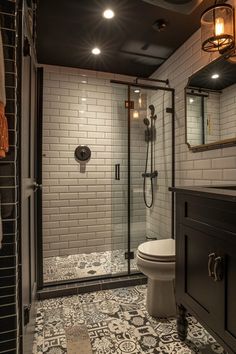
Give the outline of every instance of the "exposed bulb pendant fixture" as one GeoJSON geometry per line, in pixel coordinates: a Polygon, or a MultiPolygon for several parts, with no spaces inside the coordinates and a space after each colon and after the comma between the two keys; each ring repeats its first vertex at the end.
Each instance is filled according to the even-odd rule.
{"type": "Polygon", "coordinates": [[[234,10],[232,6],[228,4],[223,3],[217,4],[217,1],[215,1],[215,5],[211,6],[211,7],[204,11],[201,17],[201,28],[202,50],[208,52],[212,52],[219,51],[220,54],[222,54],[229,50],[233,48],[235,43],[234,22],[234,10]]]}

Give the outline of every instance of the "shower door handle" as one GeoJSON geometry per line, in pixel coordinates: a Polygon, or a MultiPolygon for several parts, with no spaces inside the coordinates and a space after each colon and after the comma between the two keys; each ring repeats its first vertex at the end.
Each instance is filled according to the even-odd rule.
{"type": "Polygon", "coordinates": [[[115,180],[120,180],[120,164],[115,164],[115,180]]]}

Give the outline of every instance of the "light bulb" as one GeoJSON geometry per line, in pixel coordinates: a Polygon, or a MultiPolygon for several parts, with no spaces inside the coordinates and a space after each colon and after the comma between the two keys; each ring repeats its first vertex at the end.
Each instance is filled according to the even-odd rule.
{"type": "Polygon", "coordinates": [[[223,34],[224,32],[224,19],[222,17],[218,17],[217,19],[216,17],[215,26],[215,35],[218,36],[223,34]]]}
{"type": "Polygon", "coordinates": [[[138,119],[139,117],[139,112],[135,110],[133,113],[133,117],[134,119],[138,119]]]}
{"type": "Polygon", "coordinates": [[[96,47],[92,49],[92,54],[97,55],[98,55],[102,52],[101,51],[98,47],[96,47]]]}
{"type": "Polygon", "coordinates": [[[217,73],[214,74],[210,77],[213,79],[218,79],[219,78],[219,74],[217,73]]]}
{"type": "Polygon", "coordinates": [[[107,19],[111,19],[115,16],[114,11],[110,9],[106,9],[103,13],[103,17],[107,19]]]}

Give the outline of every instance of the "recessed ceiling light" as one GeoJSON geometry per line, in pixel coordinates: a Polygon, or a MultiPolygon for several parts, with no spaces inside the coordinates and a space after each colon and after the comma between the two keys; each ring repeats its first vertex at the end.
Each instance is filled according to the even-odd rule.
{"type": "Polygon", "coordinates": [[[216,73],[212,75],[211,78],[214,79],[218,79],[219,78],[219,74],[216,73]]]}
{"type": "Polygon", "coordinates": [[[192,98],[190,98],[189,101],[190,104],[194,102],[194,99],[192,98]]]}
{"type": "Polygon", "coordinates": [[[103,17],[107,19],[111,19],[115,16],[114,11],[110,9],[106,9],[103,13],[103,17]]]}
{"type": "Polygon", "coordinates": [[[101,51],[98,47],[96,47],[92,49],[92,54],[97,55],[98,55],[102,52],[101,51]]]}
{"type": "Polygon", "coordinates": [[[85,101],[86,101],[86,98],[83,98],[80,100],[85,101]]]}
{"type": "Polygon", "coordinates": [[[136,89],[135,88],[134,93],[140,93],[140,89],[136,89]]]}
{"type": "Polygon", "coordinates": [[[88,82],[86,80],[82,80],[81,83],[86,84],[88,82]]]}

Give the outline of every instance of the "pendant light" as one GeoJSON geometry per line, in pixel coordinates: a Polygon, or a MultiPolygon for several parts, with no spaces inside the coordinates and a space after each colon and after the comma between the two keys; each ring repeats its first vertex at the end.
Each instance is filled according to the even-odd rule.
{"type": "Polygon", "coordinates": [[[204,11],[201,17],[201,32],[202,50],[209,52],[213,52],[218,51],[222,54],[229,50],[233,48],[235,43],[234,22],[234,10],[232,6],[221,2],[217,4],[215,0],[215,4],[204,11]]]}

